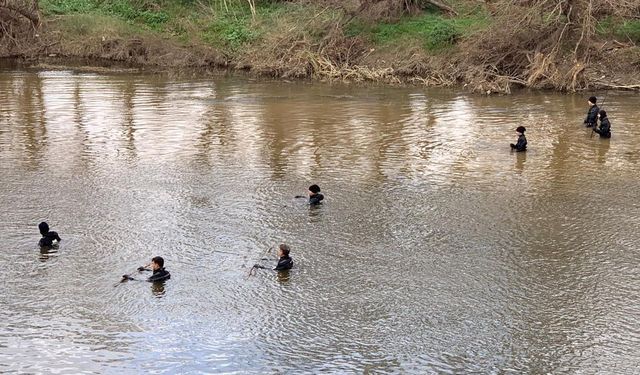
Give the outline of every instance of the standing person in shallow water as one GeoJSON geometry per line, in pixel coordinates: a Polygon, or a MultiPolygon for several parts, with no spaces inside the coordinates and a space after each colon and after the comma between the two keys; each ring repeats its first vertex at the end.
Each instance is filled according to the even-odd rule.
{"type": "Polygon", "coordinates": [[[324,197],[319,186],[315,184],[309,187],[309,204],[312,205],[316,205],[321,204],[324,197]]]}
{"type": "Polygon", "coordinates": [[[610,138],[611,136],[611,125],[607,116],[607,114],[605,110],[600,110],[598,114],[598,117],[600,121],[600,126],[596,128],[594,128],[594,132],[598,133],[599,134],[601,138],[610,138]]]}
{"type": "Polygon", "coordinates": [[[516,128],[516,131],[518,135],[518,139],[516,144],[510,144],[511,149],[516,151],[517,152],[521,152],[526,151],[527,145],[527,141],[525,136],[524,133],[526,131],[526,127],[520,126],[516,128]]]}
{"type": "MultiPolygon", "coordinates": [[[[273,270],[278,271],[285,271],[291,269],[293,266],[293,260],[290,256],[290,247],[284,243],[279,245],[278,249],[277,254],[279,258],[277,263],[273,270]]],[[[268,268],[256,263],[253,267],[255,269],[264,269],[268,268]]]]}
{"type": "Polygon", "coordinates": [[[278,262],[274,270],[279,271],[290,270],[293,266],[293,260],[290,256],[290,247],[285,244],[280,244],[278,250],[277,254],[279,258],[278,262]]]}
{"type": "MultiPolygon", "coordinates": [[[[157,256],[152,258],[150,264],[145,266],[142,266],[137,269],[139,272],[148,271],[153,271],[153,273],[146,281],[152,282],[156,282],[163,281],[170,279],[171,275],[164,267],[164,260],[161,256],[157,256]]],[[[129,275],[123,275],[123,280],[137,280],[129,275]]]]}
{"type": "Polygon", "coordinates": [[[584,121],[585,126],[588,127],[595,127],[597,124],[597,119],[599,111],[599,109],[597,105],[596,106],[597,99],[595,96],[591,96],[588,100],[589,108],[586,119],[584,121]]]}
{"type": "Polygon", "coordinates": [[[55,241],[60,242],[61,240],[57,232],[49,230],[49,226],[46,222],[42,222],[38,225],[40,233],[42,237],[39,241],[39,246],[44,247],[51,247],[55,241]]]}
{"type": "MultiPolygon", "coordinates": [[[[324,197],[319,186],[315,184],[310,186],[308,190],[309,204],[313,206],[321,204],[324,197]]],[[[306,198],[303,196],[299,195],[294,198],[306,198]]]]}

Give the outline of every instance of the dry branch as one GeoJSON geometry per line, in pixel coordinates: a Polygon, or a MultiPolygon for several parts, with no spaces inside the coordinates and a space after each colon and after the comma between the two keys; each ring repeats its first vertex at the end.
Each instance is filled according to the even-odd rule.
{"type": "Polygon", "coordinates": [[[17,14],[29,20],[34,27],[37,27],[40,23],[40,16],[38,10],[38,4],[37,0],[30,1],[8,0],[0,0],[0,9],[4,9],[17,14]]]}

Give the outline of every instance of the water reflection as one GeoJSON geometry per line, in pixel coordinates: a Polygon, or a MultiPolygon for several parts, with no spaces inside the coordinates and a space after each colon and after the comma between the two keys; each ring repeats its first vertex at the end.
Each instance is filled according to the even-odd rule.
{"type": "Polygon", "coordinates": [[[290,271],[286,270],[288,271],[282,271],[276,272],[276,278],[279,283],[284,284],[288,283],[290,280],[290,271]]]}
{"type": "Polygon", "coordinates": [[[151,283],[151,289],[153,294],[156,298],[160,298],[164,297],[165,293],[165,283],[164,281],[162,282],[155,282],[151,283]]]}
{"type": "Polygon", "coordinates": [[[597,147],[597,153],[596,162],[603,164],[606,162],[606,156],[609,150],[610,146],[610,139],[601,139],[597,147]]]}
{"type": "Polygon", "coordinates": [[[522,173],[524,169],[527,157],[527,153],[525,152],[515,152],[515,169],[518,174],[522,173]]]}
{"type": "Polygon", "coordinates": [[[0,363],[11,363],[1,371],[40,373],[63,371],[54,364],[65,363],[79,371],[102,373],[139,371],[268,373],[273,372],[479,373],[520,372],[601,372],[613,368],[631,374],[638,359],[632,343],[640,339],[632,317],[638,316],[639,281],[636,265],[640,206],[634,205],[639,168],[634,96],[613,93],[606,102],[617,127],[611,140],[591,139],[580,123],[585,110],[583,97],[527,92],[506,97],[472,97],[452,91],[376,87],[330,86],[235,80],[173,79],[155,75],[103,75],[45,71],[0,72],[0,222],[0,235],[7,251],[0,251],[2,317],[0,363]],[[289,273],[264,272],[248,279],[246,266],[273,243],[291,242],[297,266],[289,273]],[[132,264],[140,264],[156,254],[166,257],[173,278],[162,284],[112,286],[132,264]],[[65,250],[34,253],[33,222],[50,217],[66,241],[65,250]],[[291,198],[312,183],[320,183],[328,198],[317,208],[291,198]],[[526,153],[509,153],[515,126],[527,125],[530,146],[526,153]]]}
{"type": "Polygon", "coordinates": [[[40,253],[39,260],[43,262],[44,262],[51,258],[56,256],[58,252],[59,246],[55,245],[53,246],[40,246],[40,253]]]}

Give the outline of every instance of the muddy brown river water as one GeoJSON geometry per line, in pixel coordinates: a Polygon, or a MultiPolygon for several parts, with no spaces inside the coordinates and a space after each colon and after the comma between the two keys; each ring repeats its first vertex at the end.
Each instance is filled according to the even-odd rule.
{"type": "Polygon", "coordinates": [[[460,374],[640,374],[640,138],[637,93],[597,92],[612,120],[612,139],[591,138],[581,124],[586,112],[586,96],[592,94],[522,93],[501,97],[479,97],[452,90],[287,83],[230,78],[185,79],[141,74],[101,74],[11,69],[0,74],[0,373],[59,374],[209,373],[460,374]],[[283,241],[291,245],[296,267],[286,276],[263,270],[247,279],[247,267],[259,260],[267,247],[283,241]],[[116,281],[155,255],[162,255],[173,278],[161,285],[116,281]],[[44,219],[64,238],[58,249],[39,250],[37,224],[44,219]],[[314,209],[293,198],[314,182],[322,186],[326,204],[314,209]],[[515,126],[526,125],[530,151],[511,154],[508,144],[516,141],[515,126]]]}

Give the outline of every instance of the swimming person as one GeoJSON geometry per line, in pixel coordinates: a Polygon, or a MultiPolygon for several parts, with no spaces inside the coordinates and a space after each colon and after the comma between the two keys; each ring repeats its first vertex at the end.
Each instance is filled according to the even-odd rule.
{"type": "MultiPolygon", "coordinates": [[[[150,264],[145,266],[142,266],[137,269],[139,272],[148,271],[153,271],[153,274],[145,280],[151,282],[155,282],[164,281],[170,279],[171,275],[164,267],[164,260],[161,256],[157,256],[152,258],[150,264]]],[[[122,279],[125,280],[137,280],[129,275],[123,275],[122,279]]]]}
{"type": "MultiPolygon", "coordinates": [[[[308,195],[309,199],[308,203],[313,206],[321,204],[324,198],[323,194],[319,193],[322,191],[318,185],[314,184],[315,185],[311,185],[308,189],[308,195]]],[[[294,198],[306,198],[303,196],[297,196],[294,198]]]]}
{"type": "Polygon", "coordinates": [[[607,114],[605,110],[600,110],[598,114],[598,117],[600,121],[600,126],[593,129],[594,131],[595,132],[599,134],[601,138],[610,138],[611,136],[611,125],[607,116],[607,114]]]}
{"type": "Polygon", "coordinates": [[[588,100],[589,108],[586,119],[584,121],[585,126],[588,127],[595,127],[597,124],[597,118],[599,111],[599,109],[597,105],[596,106],[597,99],[595,96],[591,96],[588,100]]]}
{"type": "Polygon", "coordinates": [[[518,139],[516,144],[510,144],[510,147],[517,152],[521,152],[526,151],[527,143],[526,137],[525,137],[524,133],[526,130],[526,128],[522,126],[517,126],[516,131],[518,135],[518,139]]]}
{"type": "MultiPolygon", "coordinates": [[[[284,243],[279,245],[278,249],[277,254],[279,258],[277,263],[273,270],[278,271],[285,271],[291,269],[293,266],[293,260],[290,256],[290,247],[284,243]]],[[[265,269],[268,268],[258,264],[255,264],[252,268],[265,269]]]]}
{"type": "Polygon", "coordinates": [[[56,231],[50,231],[49,225],[45,222],[42,222],[38,225],[40,233],[42,237],[39,241],[39,246],[44,247],[51,247],[54,241],[60,242],[61,239],[56,231]]]}

